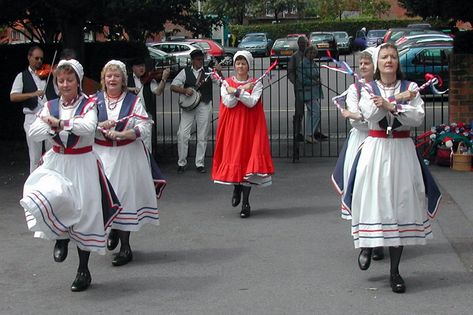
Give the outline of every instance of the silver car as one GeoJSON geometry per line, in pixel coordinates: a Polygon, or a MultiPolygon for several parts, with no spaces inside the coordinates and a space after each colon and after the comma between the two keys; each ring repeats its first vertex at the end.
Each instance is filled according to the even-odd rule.
{"type": "Polygon", "coordinates": [[[173,56],[175,56],[179,65],[190,65],[190,53],[194,50],[198,49],[203,50],[204,55],[204,65],[208,66],[211,61],[211,57],[206,53],[208,52],[204,50],[198,45],[192,43],[184,42],[153,42],[145,44],[146,45],[163,51],[173,56]]]}

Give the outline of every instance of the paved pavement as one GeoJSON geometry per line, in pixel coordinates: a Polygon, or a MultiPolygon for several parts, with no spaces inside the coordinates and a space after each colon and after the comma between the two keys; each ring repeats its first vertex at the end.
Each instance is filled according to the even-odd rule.
{"type": "Polygon", "coordinates": [[[356,263],[358,251],[354,250],[349,223],[341,219],[338,210],[339,200],[328,179],[335,162],[335,158],[303,158],[295,165],[288,159],[275,159],[276,173],[273,184],[270,188],[253,189],[251,197],[252,217],[245,220],[239,219],[239,209],[230,206],[231,188],[211,183],[209,174],[199,174],[192,168],[177,176],[174,164],[160,165],[170,181],[160,202],[161,227],[148,226],[131,236],[135,260],[124,267],[111,267],[112,255],[92,255],[90,265],[93,281],[89,290],[74,294],[69,290],[77,265],[77,256],[72,246],[66,261],[60,264],[52,262],[52,243],[34,238],[26,227],[22,208],[18,205],[27,168],[26,160],[14,160],[16,147],[2,153],[0,169],[0,218],[1,253],[0,258],[0,314],[265,314],[471,314],[473,279],[473,172],[459,172],[435,166],[430,166],[444,194],[438,218],[433,225],[434,239],[425,246],[405,247],[400,269],[407,285],[407,293],[400,295],[392,293],[388,284],[389,259],[373,263],[368,271],[360,271],[356,263]]]}

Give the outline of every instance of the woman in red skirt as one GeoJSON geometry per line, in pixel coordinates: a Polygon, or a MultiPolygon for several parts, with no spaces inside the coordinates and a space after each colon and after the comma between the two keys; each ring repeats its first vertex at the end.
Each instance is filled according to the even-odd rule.
{"type": "Polygon", "coordinates": [[[266,121],[261,97],[263,89],[262,83],[250,78],[249,73],[250,66],[253,62],[253,57],[249,51],[239,51],[233,56],[235,75],[224,80],[221,89],[221,97],[216,145],[213,161],[212,178],[215,183],[234,185],[234,189],[232,197],[232,207],[239,206],[243,194],[242,209],[240,213],[240,218],[246,218],[250,216],[251,212],[249,201],[251,186],[255,185],[266,186],[271,185],[271,177],[274,173],[274,168],[270,150],[266,121]]]}

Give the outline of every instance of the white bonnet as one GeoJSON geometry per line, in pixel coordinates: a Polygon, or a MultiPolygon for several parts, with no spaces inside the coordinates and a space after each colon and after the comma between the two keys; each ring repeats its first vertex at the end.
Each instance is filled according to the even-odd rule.
{"type": "Polygon", "coordinates": [[[58,67],[65,65],[69,65],[74,71],[77,75],[79,79],[79,85],[81,86],[84,75],[84,71],[82,66],[77,60],[73,59],[68,59],[70,60],[60,60],[58,64],[58,67]]]}
{"type": "Polygon", "coordinates": [[[110,66],[113,65],[118,67],[122,73],[122,74],[124,77],[125,82],[127,82],[128,78],[127,76],[126,65],[122,62],[118,60],[110,60],[105,64],[104,69],[105,69],[110,66]]]}
{"type": "Polygon", "coordinates": [[[377,60],[378,55],[376,55],[376,48],[374,47],[369,47],[362,51],[362,53],[366,53],[371,55],[371,62],[373,62],[374,70],[376,72],[377,60]]]}
{"type": "Polygon", "coordinates": [[[243,56],[246,60],[248,64],[249,68],[250,69],[253,64],[253,58],[252,54],[249,51],[243,50],[236,52],[233,58],[233,62],[235,65],[235,61],[238,56],[243,56]]]}

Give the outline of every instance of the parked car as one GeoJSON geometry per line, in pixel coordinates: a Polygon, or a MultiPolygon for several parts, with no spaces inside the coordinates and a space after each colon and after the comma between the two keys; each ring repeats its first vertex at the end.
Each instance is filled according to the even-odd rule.
{"type": "Polygon", "coordinates": [[[382,29],[383,30],[377,29],[379,30],[369,30],[367,34],[366,41],[367,48],[368,47],[376,47],[381,44],[383,43],[383,38],[387,31],[388,30],[382,29]]]}
{"type": "Polygon", "coordinates": [[[426,39],[437,39],[454,40],[450,36],[442,33],[443,32],[437,31],[430,31],[427,33],[425,33],[413,35],[407,35],[403,36],[397,40],[396,39],[395,45],[399,46],[400,45],[408,41],[414,42],[419,40],[426,39]]]}
{"type": "Polygon", "coordinates": [[[243,49],[251,52],[253,56],[269,56],[270,52],[273,42],[269,37],[268,33],[247,33],[243,38],[239,44],[238,47],[240,50],[243,49]]]}
{"type": "MultiPolygon", "coordinates": [[[[439,90],[444,90],[448,88],[449,80],[448,64],[449,58],[453,51],[453,43],[436,43],[432,44],[418,43],[420,44],[415,44],[399,52],[400,67],[406,78],[408,80],[416,82],[419,86],[425,83],[424,73],[430,73],[439,75],[443,81],[443,87],[439,88],[439,90]]],[[[425,89],[424,93],[429,91],[431,89],[425,89]]]]}
{"type": "Polygon", "coordinates": [[[403,50],[411,46],[418,44],[422,44],[427,45],[434,44],[449,43],[453,43],[454,39],[449,37],[426,37],[428,38],[423,38],[419,39],[417,38],[409,39],[398,45],[397,44],[398,51],[403,50]]]}
{"type": "Polygon", "coordinates": [[[174,78],[177,74],[181,68],[185,67],[186,65],[185,63],[179,64],[175,56],[169,54],[156,48],[151,47],[147,47],[150,57],[153,63],[152,65],[151,65],[153,69],[163,69],[169,67],[170,69],[170,78],[174,78]]]}
{"type": "Polygon", "coordinates": [[[283,67],[287,67],[290,57],[298,50],[298,46],[297,42],[299,37],[286,37],[282,38],[276,39],[271,50],[270,61],[272,64],[276,60],[278,60],[278,67],[282,68],[283,67]]]}
{"type": "Polygon", "coordinates": [[[287,34],[289,35],[285,36],[289,38],[294,37],[298,39],[300,37],[304,37],[308,42],[308,39],[306,35],[302,33],[295,33],[293,34],[287,34]]]}
{"type": "Polygon", "coordinates": [[[339,51],[340,55],[341,53],[345,53],[347,54],[351,53],[352,47],[352,36],[349,36],[347,32],[341,31],[337,31],[332,33],[334,34],[337,44],[337,47],[339,51]]]}
{"type": "Polygon", "coordinates": [[[431,24],[427,23],[414,23],[412,24],[408,24],[408,28],[425,29],[431,29],[431,24]]]}
{"type": "Polygon", "coordinates": [[[411,28],[390,28],[386,33],[383,39],[384,44],[385,43],[394,43],[400,38],[404,36],[408,36],[420,34],[426,34],[432,32],[436,33],[435,32],[437,31],[430,30],[411,28]]]}
{"type": "Polygon", "coordinates": [[[190,53],[194,50],[199,49],[204,51],[204,65],[208,66],[210,64],[211,60],[210,56],[207,53],[207,51],[202,49],[202,47],[198,45],[192,43],[186,42],[152,42],[145,45],[159,49],[171,55],[175,56],[179,63],[180,64],[185,61],[186,64],[190,64],[190,53]]]}
{"type": "Polygon", "coordinates": [[[317,58],[327,57],[327,52],[328,50],[333,58],[338,59],[339,57],[339,52],[337,47],[337,43],[335,37],[333,33],[327,32],[311,32],[309,38],[310,43],[318,49],[318,53],[317,58]]]}
{"type": "Polygon", "coordinates": [[[201,49],[207,51],[207,54],[211,57],[215,58],[220,62],[225,56],[225,51],[223,47],[218,43],[215,41],[211,39],[189,39],[188,42],[194,45],[197,45],[201,47],[201,49]]]}

